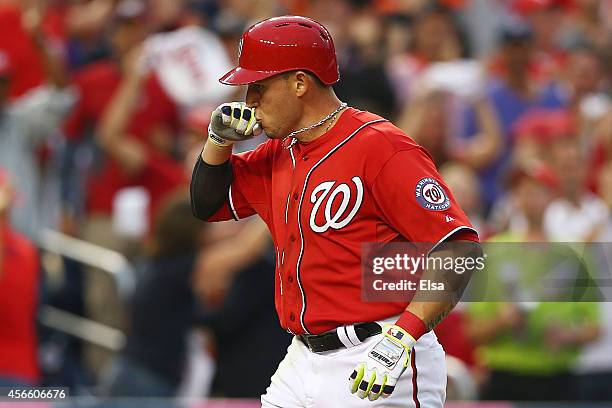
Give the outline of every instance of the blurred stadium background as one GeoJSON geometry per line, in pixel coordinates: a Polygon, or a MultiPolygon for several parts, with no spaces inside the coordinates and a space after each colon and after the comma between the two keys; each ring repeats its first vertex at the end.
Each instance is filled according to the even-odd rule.
{"type": "MultiPolygon", "coordinates": [[[[235,63],[239,36],[252,23],[275,15],[298,14],[314,17],[328,27],[335,40],[341,72],[337,93],[348,104],[386,116],[429,150],[441,172],[484,240],[523,242],[610,242],[612,231],[612,0],[0,0],[0,386],[69,386],[71,395],[95,406],[174,406],[175,398],[187,398],[191,407],[255,407],[291,338],[278,325],[273,303],[274,255],[265,227],[258,220],[207,226],[191,217],[187,189],[193,163],[201,148],[210,112],[218,103],[242,98],[244,90],[221,86],[216,79],[235,63]]],[[[461,305],[435,330],[449,355],[449,407],[512,407],[520,401],[538,401],[535,406],[612,406],[612,302],[580,302],[551,307],[538,304],[461,305]]],[[[598,271],[611,300],[610,267],[598,271]]],[[[598,256],[610,256],[612,246],[604,244],[598,256]]],[[[238,147],[252,149],[261,139],[238,147]]]]}

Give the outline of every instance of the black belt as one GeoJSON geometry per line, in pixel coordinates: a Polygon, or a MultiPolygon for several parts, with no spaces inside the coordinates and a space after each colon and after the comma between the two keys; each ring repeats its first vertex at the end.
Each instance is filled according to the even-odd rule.
{"type": "MultiPolygon", "coordinates": [[[[298,338],[312,351],[317,353],[334,350],[345,347],[344,343],[339,338],[336,329],[319,335],[298,335],[298,338]]],[[[382,333],[382,328],[377,322],[367,322],[353,325],[357,338],[362,342],[369,337],[382,333]]],[[[339,330],[343,330],[342,326],[339,330]]]]}

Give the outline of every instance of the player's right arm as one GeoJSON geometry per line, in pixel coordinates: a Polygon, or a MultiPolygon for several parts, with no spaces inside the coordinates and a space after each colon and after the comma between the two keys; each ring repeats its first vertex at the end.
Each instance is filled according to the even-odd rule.
{"type": "MultiPolygon", "coordinates": [[[[229,194],[229,191],[233,178],[232,168],[229,161],[231,154],[231,146],[213,154],[205,155],[209,143],[207,142],[202,152],[195,165],[190,186],[191,205],[194,216],[203,220],[207,220],[215,214],[222,206],[229,194]],[[209,160],[208,156],[212,156],[209,160]]],[[[209,151],[214,149],[208,148],[209,151]]]]}
{"type": "Polygon", "coordinates": [[[226,163],[229,159],[232,153],[233,145],[223,146],[219,146],[207,140],[201,153],[201,158],[203,162],[211,166],[217,166],[226,163]]]}
{"type": "MultiPolygon", "coordinates": [[[[237,208],[247,201],[245,194],[249,195],[249,191],[242,193],[238,186],[232,194],[231,187],[235,180],[235,174],[234,167],[258,167],[257,154],[250,154],[232,159],[232,146],[235,141],[245,140],[260,132],[256,123],[253,109],[249,108],[243,103],[223,104],[213,111],[208,131],[208,138],[202,152],[195,165],[190,188],[192,209],[195,216],[206,221],[216,215],[215,220],[235,218],[239,217],[237,208]],[[230,206],[224,214],[218,214],[226,201],[230,206]],[[249,156],[253,156],[250,161],[249,156]]],[[[238,172],[244,174],[250,172],[238,172]]],[[[254,212],[250,211],[250,215],[254,212]]]]}

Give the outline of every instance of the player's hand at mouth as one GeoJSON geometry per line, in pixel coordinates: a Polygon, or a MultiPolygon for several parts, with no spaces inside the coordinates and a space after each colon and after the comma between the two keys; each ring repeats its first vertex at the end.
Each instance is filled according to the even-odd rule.
{"type": "Polygon", "coordinates": [[[355,368],[349,378],[349,386],[350,392],[363,399],[367,396],[372,402],[380,397],[386,398],[391,395],[399,378],[406,369],[410,363],[410,355],[416,340],[398,325],[387,326],[383,331],[383,338],[367,351],[362,360],[355,368]]]}
{"type": "Polygon", "coordinates": [[[208,129],[209,139],[212,143],[218,146],[229,146],[238,141],[246,140],[259,135],[262,131],[261,126],[256,118],[255,112],[255,108],[248,107],[244,102],[234,102],[230,103],[225,103],[220,105],[212,112],[210,124],[208,129]]]}

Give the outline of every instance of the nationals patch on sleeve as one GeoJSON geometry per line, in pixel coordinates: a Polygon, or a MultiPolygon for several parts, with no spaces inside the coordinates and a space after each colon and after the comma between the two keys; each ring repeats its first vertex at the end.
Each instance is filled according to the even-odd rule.
{"type": "Polygon", "coordinates": [[[435,211],[443,211],[449,209],[451,204],[450,200],[444,190],[435,179],[427,177],[428,178],[423,178],[416,184],[415,195],[418,202],[424,209],[435,211]]]}

